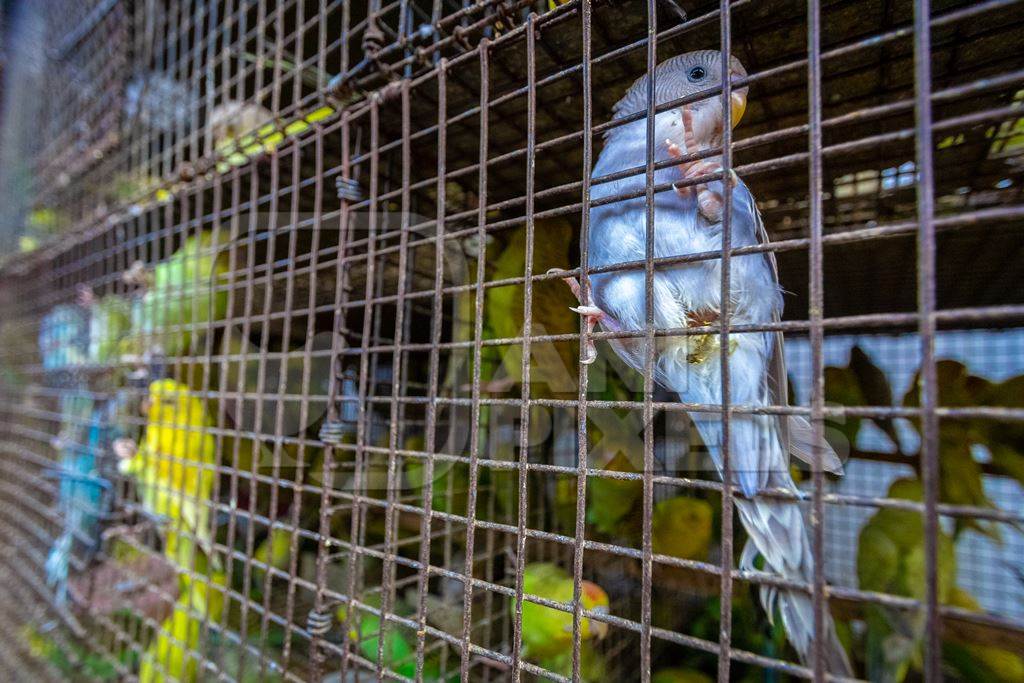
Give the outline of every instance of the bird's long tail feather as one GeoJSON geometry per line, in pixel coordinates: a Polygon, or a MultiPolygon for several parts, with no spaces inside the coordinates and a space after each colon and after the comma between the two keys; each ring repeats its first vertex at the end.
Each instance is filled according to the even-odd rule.
{"type": "MultiPolygon", "coordinates": [[[[779,439],[775,417],[764,415],[736,415],[730,423],[730,460],[734,484],[739,486],[745,497],[735,497],[735,503],[749,539],[740,559],[740,568],[747,570],[755,569],[754,562],[758,553],[765,559],[766,569],[792,581],[813,582],[814,562],[801,509],[797,502],[757,495],[767,488],[798,492],[788,468],[788,459],[779,439]]],[[[804,662],[811,662],[814,639],[814,611],[811,596],[804,591],[762,586],[760,590],[761,603],[772,620],[777,606],[789,639],[804,662]]],[[[824,627],[826,667],[833,675],[852,676],[852,669],[844,649],[838,639],[831,615],[826,610],[824,627]]],[[[696,419],[697,426],[721,476],[722,470],[722,426],[720,421],[705,418],[696,419]]]]}
{"type": "Polygon", "coordinates": [[[55,601],[58,607],[62,607],[66,603],[67,595],[67,583],[72,543],[72,533],[67,527],[55,541],[49,552],[45,565],[47,583],[54,588],[55,601]]]}

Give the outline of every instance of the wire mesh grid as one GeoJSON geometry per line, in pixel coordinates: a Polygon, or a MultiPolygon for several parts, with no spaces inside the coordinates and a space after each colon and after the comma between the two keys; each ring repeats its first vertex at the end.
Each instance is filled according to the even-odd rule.
{"type": "Polygon", "coordinates": [[[29,189],[0,177],[32,252],[10,257],[2,269],[2,485],[3,667],[15,677],[163,680],[675,680],[805,678],[1016,680],[1024,672],[1021,553],[1020,300],[1022,9],[1018,2],[529,2],[525,0],[320,2],[103,0],[15,7],[8,28],[35,18],[50,40],[39,82],[32,109],[5,107],[4,125],[38,119],[29,189]],[[777,266],[784,312],[750,314],[750,274],[777,266]],[[809,461],[844,460],[843,479],[783,453],[800,424],[809,461]],[[657,65],[699,48],[718,52],[683,75],[657,65]],[[685,211],[705,231],[687,244],[665,237],[685,211]],[[784,336],[790,378],[766,374],[784,336]],[[691,150],[700,117],[718,115],[716,130],[691,150]],[[701,272],[700,291],[664,287],[701,272]],[[750,238],[758,214],[771,241],[750,238]],[[670,298],[686,315],[665,316],[670,298]]]}

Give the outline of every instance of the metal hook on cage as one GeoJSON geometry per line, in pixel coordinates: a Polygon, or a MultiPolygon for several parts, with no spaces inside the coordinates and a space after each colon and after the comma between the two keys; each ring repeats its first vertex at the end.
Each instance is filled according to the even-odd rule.
{"type": "Polygon", "coordinates": [[[319,440],[328,445],[336,446],[342,444],[342,437],[347,433],[352,431],[342,420],[326,420],[321,427],[319,434],[319,440]]]}
{"type": "Polygon", "coordinates": [[[340,176],[336,178],[335,184],[338,198],[352,202],[358,202],[363,200],[365,195],[358,180],[351,178],[344,178],[340,176]]]}
{"type": "Polygon", "coordinates": [[[309,610],[306,620],[306,627],[310,634],[315,637],[324,637],[329,633],[334,623],[334,614],[336,609],[340,603],[334,601],[326,603],[320,610],[314,607],[309,610]]]}

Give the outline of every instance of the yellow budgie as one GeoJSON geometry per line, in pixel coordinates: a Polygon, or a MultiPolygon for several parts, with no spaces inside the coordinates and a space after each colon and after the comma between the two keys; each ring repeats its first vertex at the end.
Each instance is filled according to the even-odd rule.
{"type": "Polygon", "coordinates": [[[194,579],[185,574],[180,577],[181,592],[172,612],[162,623],[155,637],[141,658],[139,673],[139,683],[191,682],[197,680],[201,641],[201,630],[205,621],[216,622],[221,617],[224,601],[223,588],[227,582],[223,571],[214,571],[208,576],[197,575],[194,579]]]}
{"type": "Polygon", "coordinates": [[[165,552],[170,559],[181,566],[189,566],[191,562],[191,538],[195,538],[204,549],[208,549],[211,532],[209,521],[209,504],[216,473],[211,469],[215,456],[215,439],[207,429],[209,422],[203,401],[189,393],[186,386],[169,378],[152,382],[149,389],[146,427],[141,446],[136,449],[122,445],[118,452],[123,458],[120,464],[121,473],[134,475],[143,506],[151,514],[168,520],[165,552]]]}

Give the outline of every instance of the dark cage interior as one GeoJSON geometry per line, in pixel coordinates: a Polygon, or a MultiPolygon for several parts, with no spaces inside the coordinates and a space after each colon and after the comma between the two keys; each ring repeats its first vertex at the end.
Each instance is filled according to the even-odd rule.
{"type": "Polygon", "coordinates": [[[0,268],[0,634],[0,665],[10,680],[572,680],[671,681],[816,679],[1024,681],[1024,287],[1024,50],[1024,3],[1017,1],[439,0],[100,0],[2,4],[0,232],[8,246],[0,268]],[[640,86],[641,107],[615,119],[614,105],[659,63],[694,50],[723,50],[744,68],[682,96],[640,86]],[[788,458],[753,492],[739,475],[751,452],[727,435],[767,424],[773,444],[804,423],[805,459],[841,458],[843,476],[788,458]],[[692,207],[708,186],[735,200],[705,225],[712,246],[663,247],[662,201],[692,207]],[[637,329],[604,321],[594,329],[563,277],[579,277],[607,309],[612,282],[628,271],[640,278],[637,329]],[[689,309],[681,326],[656,323],[665,274],[701,272],[726,310],[689,309]],[[782,316],[744,320],[745,263],[777,264],[782,316]],[[674,156],[654,133],[668,116],[688,125],[712,104],[723,118],[716,136],[674,156]],[[787,361],[788,376],[744,390],[745,339],[786,340],[762,355],[787,361]],[[641,160],[594,172],[600,153],[632,130],[641,160]],[[631,207],[640,245],[601,232],[617,206],[631,207]],[[769,241],[744,244],[739,227],[759,212],[769,241]],[[704,391],[667,382],[675,363],[704,391]],[[642,256],[598,262],[615,248],[642,256]]]}

